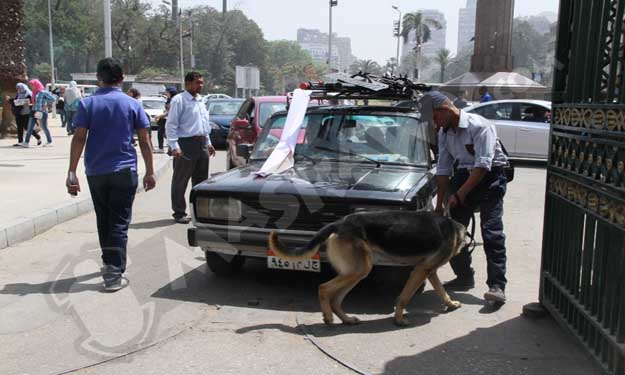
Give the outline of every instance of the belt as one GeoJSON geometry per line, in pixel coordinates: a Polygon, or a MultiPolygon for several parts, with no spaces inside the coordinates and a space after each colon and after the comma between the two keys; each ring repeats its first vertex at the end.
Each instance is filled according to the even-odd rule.
{"type": "Polygon", "coordinates": [[[206,135],[194,135],[196,136],[183,137],[179,137],[179,139],[189,139],[202,140],[206,139],[206,135]]]}
{"type": "MultiPolygon", "coordinates": [[[[505,171],[505,167],[503,166],[493,166],[490,171],[489,173],[493,172],[498,173],[504,172],[505,171]]],[[[472,170],[472,168],[458,168],[458,171],[466,171],[470,173],[472,170]]]]}

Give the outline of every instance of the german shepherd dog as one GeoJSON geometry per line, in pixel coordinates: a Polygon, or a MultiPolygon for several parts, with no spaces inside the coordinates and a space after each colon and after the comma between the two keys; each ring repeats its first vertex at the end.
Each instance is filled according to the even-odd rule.
{"type": "Polygon", "coordinates": [[[269,237],[269,246],[272,251],[281,257],[292,260],[300,260],[308,258],[325,246],[329,261],[338,274],[334,279],[320,285],[319,290],[319,299],[325,324],[333,323],[333,313],[337,315],[344,324],[356,324],[360,321],[355,317],[349,316],[342,310],[342,302],[346,295],[372,271],[374,257],[378,256],[415,266],[408,279],[396,303],[394,319],[395,324],[405,327],[404,309],[421,285],[428,279],[445,305],[452,310],[461,307],[460,303],[451,299],[442,285],[436,273],[438,268],[445,264],[465,246],[466,227],[449,218],[430,212],[400,211],[382,211],[351,214],[323,228],[303,247],[290,249],[280,240],[278,235],[274,230],[269,237]]]}

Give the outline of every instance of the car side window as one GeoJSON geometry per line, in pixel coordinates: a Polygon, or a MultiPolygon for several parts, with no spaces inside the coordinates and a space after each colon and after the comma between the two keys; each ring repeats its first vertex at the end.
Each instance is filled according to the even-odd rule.
{"type": "Polygon", "coordinates": [[[250,119],[252,111],[253,111],[254,105],[253,99],[250,98],[241,104],[241,106],[238,111],[236,117],[240,119],[250,119]]]}
{"type": "Polygon", "coordinates": [[[523,103],[524,104],[520,104],[520,109],[522,121],[548,123],[550,118],[549,119],[550,112],[549,110],[541,106],[531,104],[527,104],[523,103]]]}
{"type": "Polygon", "coordinates": [[[474,111],[484,117],[490,120],[514,120],[514,109],[512,103],[502,103],[498,104],[487,105],[479,108],[474,111]]]}

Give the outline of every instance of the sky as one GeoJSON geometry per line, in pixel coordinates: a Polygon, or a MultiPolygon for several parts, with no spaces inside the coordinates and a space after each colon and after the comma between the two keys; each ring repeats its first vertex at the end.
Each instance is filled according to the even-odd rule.
{"type": "MultiPolygon", "coordinates": [[[[437,9],[445,14],[447,22],[447,48],[455,54],[457,43],[458,10],[466,5],[466,0],[349,0],[338,0],[338,6],[333,8],[333,31],[340,36],[350,37],[352,42],[352,52],[358,59],[371,59],[382,63],[396,54],[396,39],[392,36],[393,21],[398,18],[398,14],[391,6],[396,5],[404,13],[423,9],[437,9]]],[[[329,24],[328,0],[228,0],[228,7],[241,10],[261,27],[267,40],[277,40],[281,39],[296,40],[297,28],[319,29],[327,33],[329,24]]],[[[515,16],[535,15],[544,12],[558,12],[558,0],[515,0],[515,16]]],[[[179,0],[180,7],[185,8],[200,5],[206,5],[221,9],[222,0],[179,0]]],[[[148,0],[153,4],[158,4],[161,0],[148,0]]]]}

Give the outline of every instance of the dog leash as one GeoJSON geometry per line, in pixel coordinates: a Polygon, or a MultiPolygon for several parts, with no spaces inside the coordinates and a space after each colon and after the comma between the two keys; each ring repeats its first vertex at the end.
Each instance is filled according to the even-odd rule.
{"type": "Polygon", "coordinates": [[[309,334],[304,325],[299,322],[298,315],[297,313],[293,311],[295,317],[295,321],[297,325],[297,327],[301,332],[306,340],[310,342],[314,346],[321,352],[328,357],[341,365],[346,368],[360,375],[371,375],[370,373],[363,371],[359,369],[347,362],[339,358],[333,354],[325,347],[319,343],[309,334]]]}
{"type": "Polygon", "coordinates": [[[477,244],[475,240],[475,234],[476,224],[475,215],[473,212],[470,220],[471,222],[471,230],[470,232],[466,231],[466,236],[470,238],[470,242],[466,245],[462,251],[466,251],[470,254],[472,254],[475,249],[477,244]]]}

